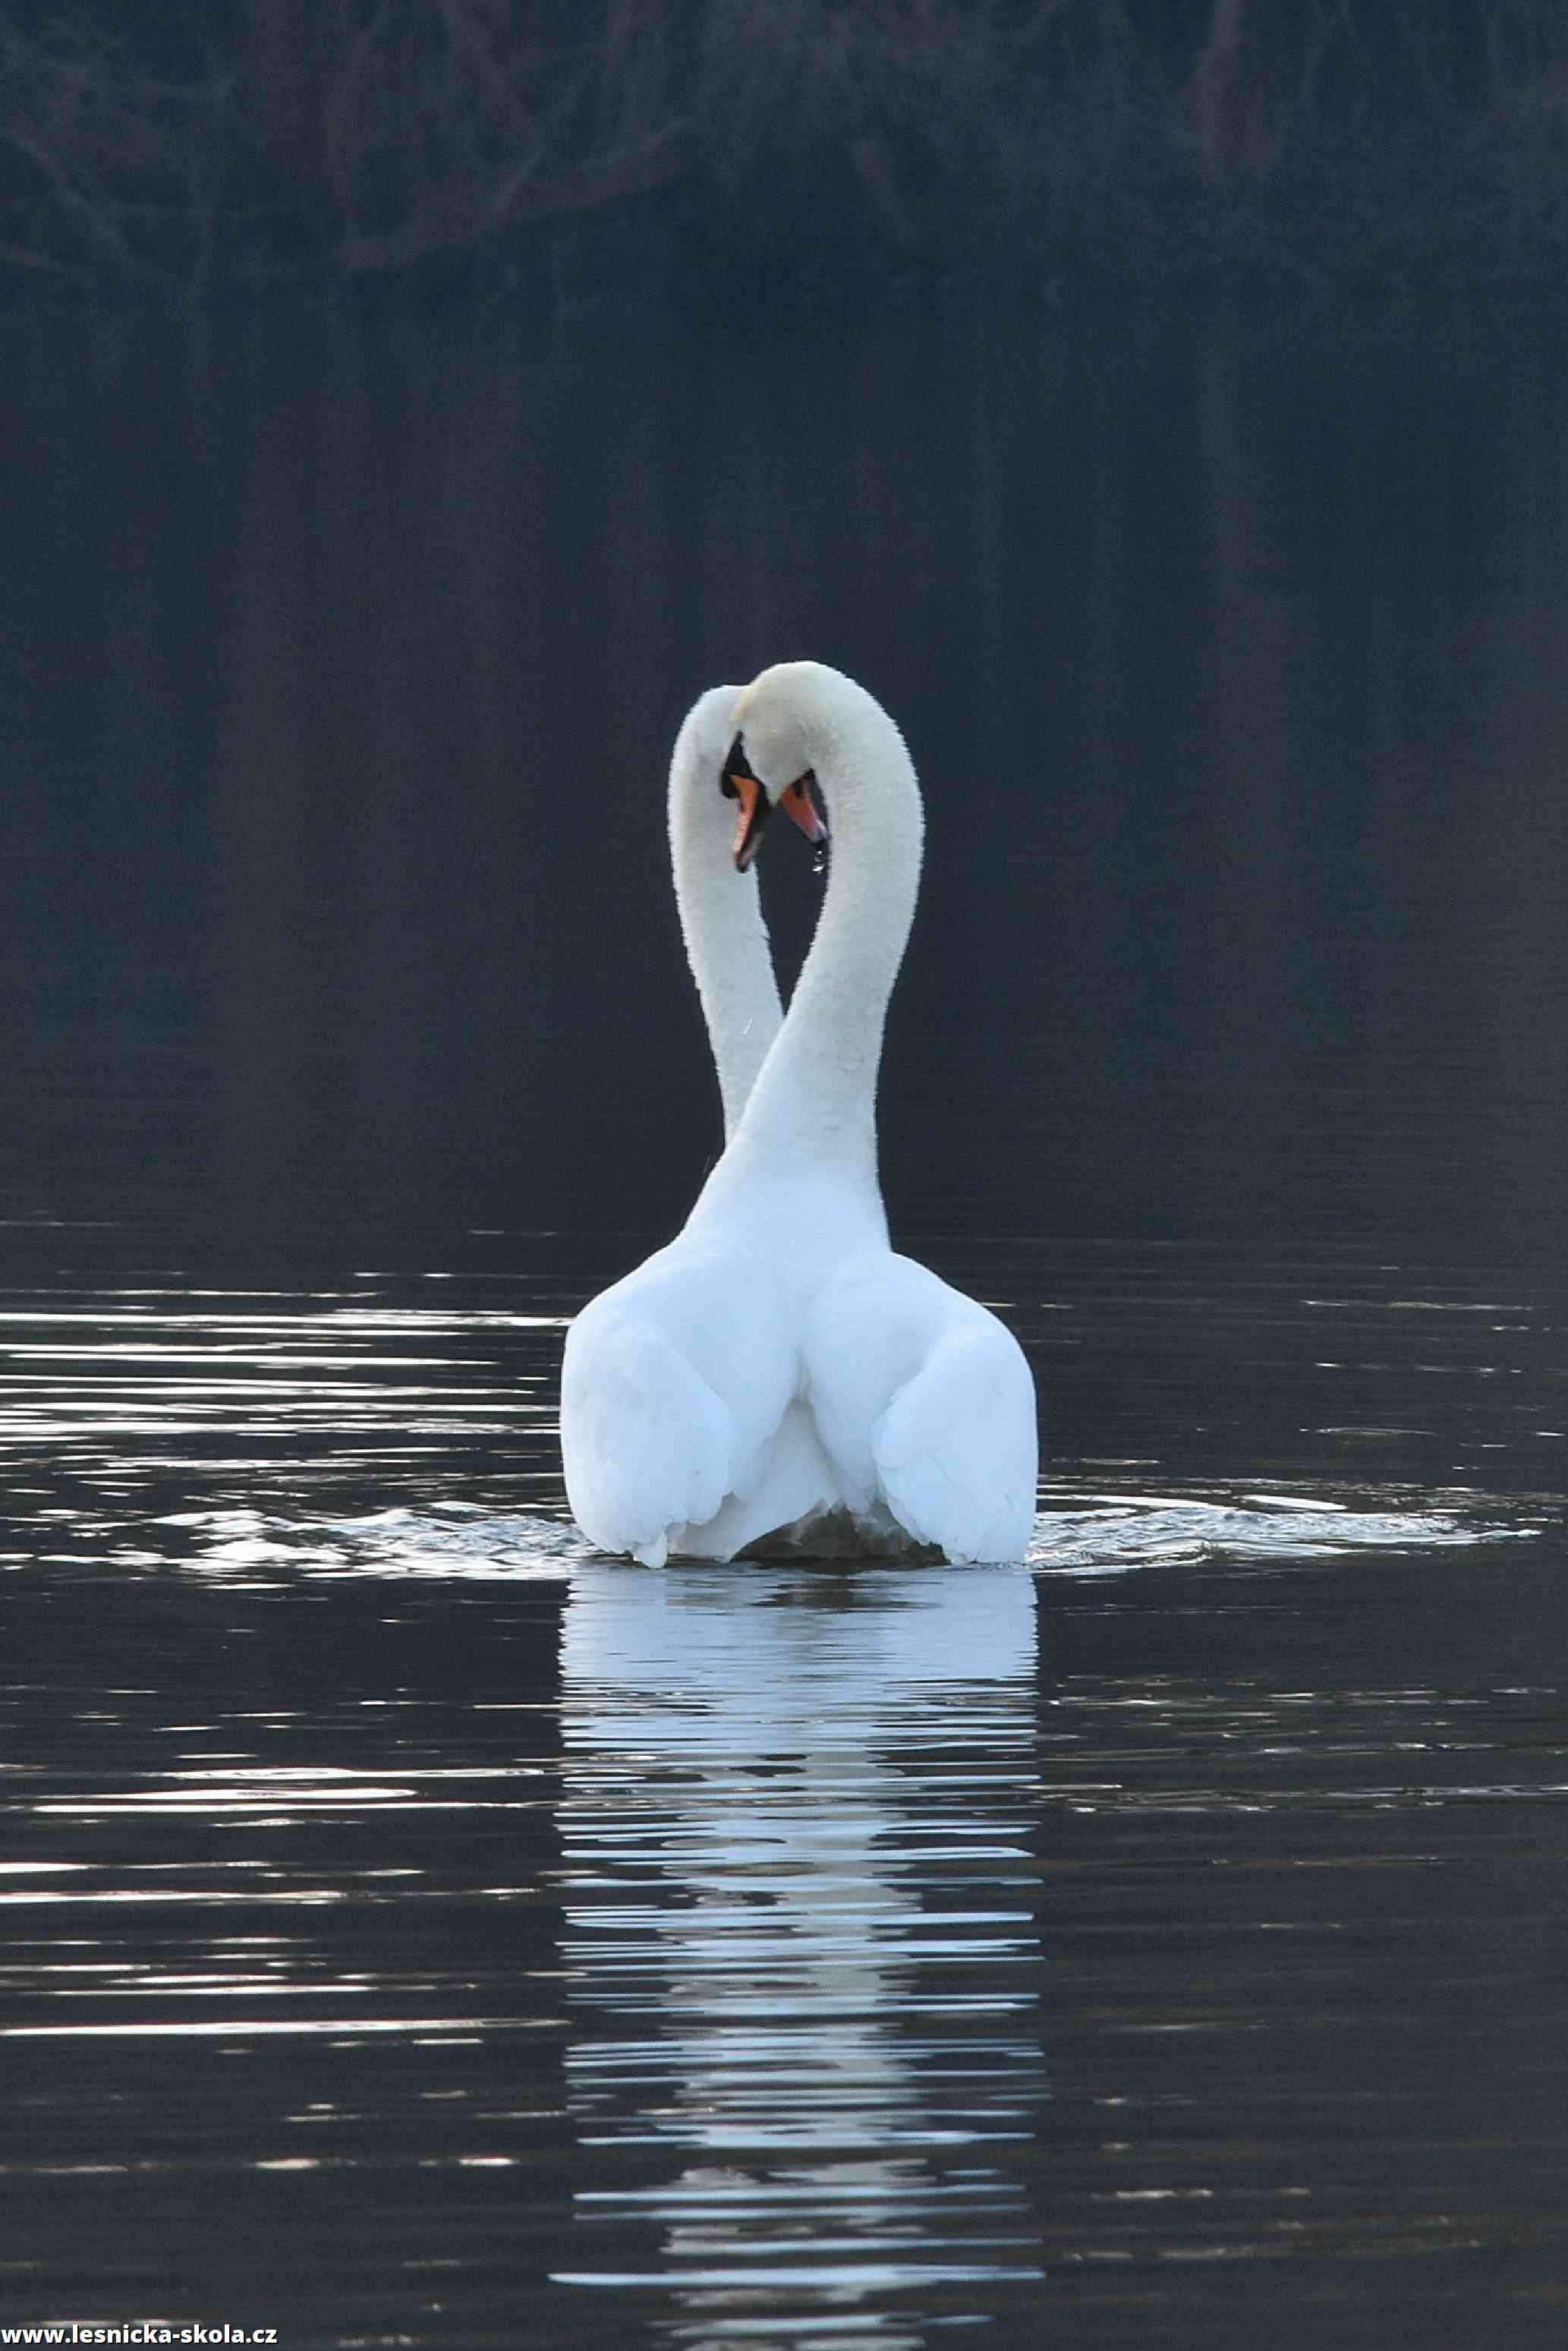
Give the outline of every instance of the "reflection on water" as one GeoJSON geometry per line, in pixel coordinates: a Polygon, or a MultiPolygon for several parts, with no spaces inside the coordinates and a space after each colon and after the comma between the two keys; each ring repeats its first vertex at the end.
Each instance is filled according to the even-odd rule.
{"type": "Polygon", "coordinates": [[[507,1496],[558,1492],[553,1359],[519,1360],[536,1339],[549,1343],[567,1318],[529,1300],[498,1301],[533,1283],[489,1280],[481,1303],[450,1273],[397,1278],[369,1271],[334,1281],[254,1290],[152,1276],[110,1286],[72,1276],[0,1294],[0,1438],[14,1469],[8,1490],[25,1508],[0,1510],[0,1564],[28,1558],[144,1568],[189,1552],[198,1524],[210,1559],[243,1565],[259,1492],[319,1511],[333,1493],[362,1493],[367,1480],[392,1495],[413,1481],[426,1496],[451,1483],[471,1498],[504,1480],[507,1496]]]}
{"type": "Polygon", "coordinates": [[[699,2351],[928,2351],[962,2329],[1031,2351],[1046,2319],[1075,2345],[1375,2351],[1384,2335],[1557,2350],[1568,2258],[1558,2187],[1568,2159],[1568,1729],[1563,1506],[1533,1481],[1538,1431],[1560,1426],[1560,1311],[1545,1290],[1448,1294],[1401,1273],[1176,1256],[993,1255],[988,1294],[1011,1297],[1049,1394],[1075,1366],[1097,1392],[1098,1458],[1052,1472],[1025,1570],[633,1567],[589,1554],[563,1519],[550,1401],[561,1320],[601,1275],[518,1235],[496,1263],[413,1273],[277,1265],[239,1286],[154,1261],[108,1281],[78,1266],[1,1295],[0,2072],[6,2095],[0,2311],[7,2321],[140,2307],[279,2325],[286,2342],[584,2349],[610,2331],[699,2351]],[[1376,1347],[1385,1425],[1437,1421],[1443,1475],[1430,1485],[1324,1476],[1333,1384],[1376,1347]],[[1511,1368],[1440,1421],[1418,1397],[1463,1389],[1481,1361],[1511,1368]]]}
{"type": "Polygon", "coordinates": [[[566,2096],[601,2181],[577,2199],[586,2240],[569,2274],[579,2284],[663,2286],[677,2339],[727,2343],[730,2325],[759,2313],[780,2341],[813,2336],[825,2313],[839,2336],[917,2344],[882,2308],[889,2294],[924,2289],[923,2307],[972,2319],[1008,2306],[1042,2273],[1026,2189],[1009,2152],[1027,2144],[1043,2085],[1038,2038],[1039,1949],[1034,1928],[1033,1592],[1027,1571],[747,1574],[590,1566],[574,1577],[562,1643],[563,1963],[578,2035],[566,2053],[566,2096]],[[650,2181],[650,2158],[674,2158],[650,2181]]]}

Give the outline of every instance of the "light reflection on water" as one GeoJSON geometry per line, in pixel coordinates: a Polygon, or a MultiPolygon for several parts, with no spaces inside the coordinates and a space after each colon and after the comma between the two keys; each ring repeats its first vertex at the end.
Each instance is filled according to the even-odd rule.
{"type": "Polygon", "coordinates": [[[1030,2139],[1032,2109],[1045,2094],[1033,2012],[1040,1998],[1032,1855],[1033,1582],[1024,1570],[817,1579],[764,1570],[749,1576],[591,1566],[573,1579],[562,1644],[564,1966],[580,2034],[566,2052],[566,2103],[610,2176],[628,2150],[669,2152],[664,2181],[597,2187],[578,2200],[588,2242],[565,2276],[580,2284],[663,2286],[679,2335],[758,2313],[787,2337],[896,2291],[935,2290],[977,2318],[1042,2275],[1027,2194],[1005,2151],[1030,2139]],[[622,2242],[632,2221],[660,2231],[656,2262],[643,2268],[622,2242]]]}
{"type": "MultiPolygon", "coordinates": [[[[245,2304],[298,2343],[496,2341],[579,2351],[611,2325],[697,2351],[851,2344],[920,2351],[967,2325],[1031,2346],[1047,2314],[1085,2344],[1364,2343],[1410,2310],[1433,2341],[1552,2342],[1568,2252],[1553,2191],[1564,2158],[1563,1510],[1534,1489],[1479,1491],[1460,1452],[1440,1481],[1323,1479],[1319,1442],[1239,1450],[1228,1479],[1148,1444],[1151,1287],[1121,1301],[1129,1395],[1106,1458],[1053,1469],[1024,1571],[633,1567],[589,1554],[561,1514],[549,1399],[566,1297],[529,1284],[498,1308],[495,1283],[368,1277],[239,1291],[172,1279],[12,1293],[0,1331],[3,1597],[0,2068],[9,2085],[0,2311],[35,2317],[133,2300],[208,2321],[245,2304]]],[[[1244,1416],[1235,1301],[1166,1284],[1186,1346],[1219,1331],[1201,1409],[1244,1416]]],[[[1399,1368],[1390,1424],[1422,1379],[1511,1343],[1490,1310],[1439,1317],[1399,1368]]],[[[1049,1378],[1118,1322],[1103,1275],[1088,1302],[1019,1317],[1049,1378]]],[[[1326,1363],[1375,1310],[1319,1285],[1289,1330],[1326,1363]]],[[[1545,1428],[1553,1363],[1523,1353],[1508,1416],[1545,1428]]]]}

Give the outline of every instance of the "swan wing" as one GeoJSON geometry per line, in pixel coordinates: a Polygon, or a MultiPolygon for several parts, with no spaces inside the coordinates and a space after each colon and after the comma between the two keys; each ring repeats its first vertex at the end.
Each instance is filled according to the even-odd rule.
{"type": "Polygon", "coordinates": [[[635,1555],[650,1565],[664,1564],[670,1529],[710,1520],[732,1485],[737,1429],[731,1410],[653,1314],[609,1291],[585,1308],[568,1334],[562,1373],[561,1437],[568,1495],[576,1520],[591,1541],[605,1551],[635,1555]]]}
{"type": "Polygon", "coordinates": [[[873,1453],[883,1494],[897,1520],[922,1541],[936,1544],[949,1561],[998,1562],[1022,1560],[1033,1529],[1038,1443],[1033,1384],[1020,1350],[1001,1324],[989,1317],[985,1324],[946,1332],[937,1341],[916,1374],[895,1394],[873,1434],[873,1453]]]}
{"type": "Polygon", "coordinates": [[[822,1437],[859,1509],[885,1506],[907,1533],[955,1562],[1017,1561],[1023,1557],[1033,1528],[1038,1452],[1036,1404],[1032,1379],[1019,1343],[993,1314],[911,1259],[880,1251],[850,1264],[828,1285],[818,1303],[806,1352],[810,1398],[822,1437]]]}

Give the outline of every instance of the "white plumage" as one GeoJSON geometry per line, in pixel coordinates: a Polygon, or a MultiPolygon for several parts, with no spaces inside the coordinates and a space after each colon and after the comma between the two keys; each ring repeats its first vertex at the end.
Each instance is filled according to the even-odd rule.
{"type": "MultiPolygon", "coordinates": [[[[925,1546],[955,1562],[1021,1559],[1033,1524],[1037,1440],[1034,1386],[1019,1344],[992,1313],[891,1249],[876,1170],[874,1095],[885,1010],[913,917],[921,856],[922,809],[914,770],[897,728],[863,688],[822,664],[776,665],[739,694],[719,688],[698,702],[678,738],[671,776],[671,833],[683,925],[714,1044],[726,1112],[727,1144],[678,1238],[585,1307],[569,1334],[563,1368],[562,1440],[569,1497],[581,1530],[599,1547],[659,1564],[670,1552],[724,1561],[765,1542],[885,1555],[925,1546]],[[800,801],[800,778],[814,772],[833,831],[832,869],[818,930],[783,1025],[752,873],[734,871],[724,843],[731,815],[720,788],[731,740],[768,804],[800,801]]],[[[741,833],[755,841],[743,798],[741,833]]]]}

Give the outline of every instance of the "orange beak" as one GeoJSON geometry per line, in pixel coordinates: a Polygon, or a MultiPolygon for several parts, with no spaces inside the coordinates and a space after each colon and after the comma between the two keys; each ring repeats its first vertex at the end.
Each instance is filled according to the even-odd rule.
{"type": "MultiPolygon", "coordinates": [[[[724,796],[738,802],[738,812],[733,855],[737,871],[745,872],[751,863],[772,806],[761,783],[750,768],[742,737],[737,735],[720,771],[720,789],[724,796]]],[[[809,769],[779,795],[779,802],[809,841],[819,848],[828,840],[828,829],[813,794],[815,777],[809,769]]]]}
{"type": "Polygon", "coordinates": [[[810,770],[782,793],[779,803],[814,846],[828,840],[828,828],[811,795],[810,770]]]}
{"type": "Polygon", "coordinates": [[[769,812],[769,804],[760,782],[751,774],[733,772],[727,773],[725,781],[729,792],[739,803],[734,850],[734,862],[737,872],[746,872],[754,857],[763,826],[769,812]]]}

